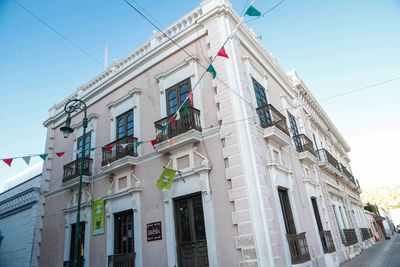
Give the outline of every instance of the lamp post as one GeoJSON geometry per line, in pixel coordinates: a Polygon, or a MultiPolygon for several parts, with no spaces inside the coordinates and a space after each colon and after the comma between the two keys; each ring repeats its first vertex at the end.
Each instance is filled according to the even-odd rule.
{"type": "Polygon", "coordinates": [[[68,115],[65,126],[60,129],[63,134],[64,138],[68,138],[69,134],[75,131],[70,127],[71,119],[71,113],[79,110],[84,112],[84,116],[82,125],[83,125],[82,145],[81,150],[81,159],[79,180],[78,203],[75,231],[74,257],[73,263],[73,267],[77,267],[78,255],[79,250],[78,245],[79,247],[80,223],[80,213],[81,201],[82,181],[84,161],[85,149],[85,138],[86,130],[88,122],[87,117],[87,110],[85,102],[79,99],[73,99],[65,103],[64,110],[68,115]]]}

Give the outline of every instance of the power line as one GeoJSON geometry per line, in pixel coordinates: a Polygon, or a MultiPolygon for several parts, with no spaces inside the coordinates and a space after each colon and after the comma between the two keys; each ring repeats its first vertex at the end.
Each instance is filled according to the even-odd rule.
{"type": "Polygon", "coordinates": [[[40,22],[54,32],[73,46],[80,51],[86,55],[98,64],[102,66],[104,65],[94,57],[84,50],[71,40],[63,34],[50,25],[42,19],[36,15],[31,11],[24,6],[22,4],[15,0],[11,0],[15,3],[40,22]]]}
{"type": "MultiPolygon", "coordinates": [[[[195,57],[193,56],[177,43],[170,37],[161,29],[141,12],[135,7],[127,0],[124,0],[127,4],[146,20],[175,45],[182,51],[191,58],[195,60],[195,57]]],[[[246,103],[253,108],[255,108],[253,105],[241,96],[239,94],[223,81],[216,77],[217,81],[218,80],[226,86],[235,94],[240,98],[246,103]]],[[[201,80],[206,73],[208,71],[205,71],[201,76],[198,80],[198,81],[191,90],[194,90],[201,80]]],[[[197,61],[198,64],[205,70],[209,67],[204,66],[202,63],[197,61]]],[[[222,47],[226,44],[230,37],[230,35],[224,43],[222,47]]],[[[213,58],[211,64],[217,57],[217,55],[213,58]]],[[[142,9],[144,10],[143,6],[142,9]]]]}

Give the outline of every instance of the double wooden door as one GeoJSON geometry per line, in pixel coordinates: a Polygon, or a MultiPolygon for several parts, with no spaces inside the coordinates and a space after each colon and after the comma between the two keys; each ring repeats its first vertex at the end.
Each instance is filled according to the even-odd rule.
{"type": "Polygon", "coordinates": [[[175,210],[176,228],[178,260],[179,267],[204,267],[209,266],[208,261],[207,245],[205,228],[203,210],[201,194],[194,196],[188,197],[175,200],[175,210]]]}

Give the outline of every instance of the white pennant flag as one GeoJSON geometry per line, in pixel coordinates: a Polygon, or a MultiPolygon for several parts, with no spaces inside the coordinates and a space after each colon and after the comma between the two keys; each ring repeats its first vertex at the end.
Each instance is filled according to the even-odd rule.
{"type": "Polygon", "coordinates": [[[27,163],[25,164],[29,165],[31,157],[32,156],[26,156],[24,157],[21,158],[27,163]]]}
{"type": "Polygon", "coordinates": [[[179,120],[180,118],[180,113],[181,112],[177,111],[175,120],[179,120]]]}
{"type": "Polygon", "coordinates": [[[120,144],[120,145],[124,150],[128,144],[120,144]]]}

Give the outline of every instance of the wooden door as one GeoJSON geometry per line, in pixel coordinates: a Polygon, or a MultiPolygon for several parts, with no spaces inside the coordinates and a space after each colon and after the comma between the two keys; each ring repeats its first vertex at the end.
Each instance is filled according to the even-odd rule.
{"type": "Polygon", "coordinates": [[[202,203],[201,195],[188,197],[175,200],[175,216],[176,224],[177,250],[179,267],[203,267],[208,266],[208,257],[206,236],[202,203]]]}

